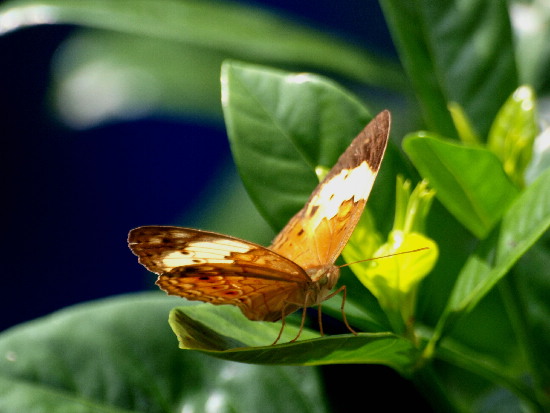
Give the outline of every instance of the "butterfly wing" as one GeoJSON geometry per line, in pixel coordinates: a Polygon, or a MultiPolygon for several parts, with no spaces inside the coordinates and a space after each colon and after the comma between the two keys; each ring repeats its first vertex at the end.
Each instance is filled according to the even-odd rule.
{"type": "Polygon", "coordinates": [[[211,232],[185,228],[160,226],[146,226],[131,230],[128,239],[129,245],[134,254],[139,257],[139,262],[149,270],[159,275],[157,285],[169,294],[216,304],[230,304],[238,306],[249,320],[277,321],[284,314],[289,314],[297,309],[304,300],[304,295],[310,281],[304,270],[291,261],[259,245],[235,238],[211,232]]]}
{"type": "Polygon", "coordinates": [[[345,246],[361,216],[381,163],[388,140],[390,127],[390,113],[386,110],[377,115],[360,133],[352,142],[323,180],[315,189],[306,204],[289,222],[277,236],[269,248],[295,262],[305,269],[333,264],[345,246]]]}

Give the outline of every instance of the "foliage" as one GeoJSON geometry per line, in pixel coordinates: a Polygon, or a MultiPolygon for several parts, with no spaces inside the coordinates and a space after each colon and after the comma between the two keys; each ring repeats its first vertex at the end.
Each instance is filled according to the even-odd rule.
{"type": "MultiPolygon", "coordinates": [[[[39,411],[70,409],[84,411],[172,411],[190,403],[200,403],[217,389],[226,392],[223,369],[237,369],[241,384],[267,391],[274,378],[251,366],[239,371],[238,364],[213,364],[200,352],[227,360],[258,364],[313,365],[343,363],[387,365],[415,382],[437,409],[444,411],[497,411],[501,406],[518,411],[544,411],[550,409],[550,361],[546,355],[550,339],[547,263],[550,259],[548,228],[550,224],[550,169],[537,118],[545,116],[540,102],[548,94],[550,44],[546,42],[550,12],[542,2],[400,1],[379,1],[399,55],[399,65],[283,17],[227,2],[189,1],[26,0],[6,2],[0,8],[0,32],[40,23],[69,23],[88,27],[68,40],[60,54],[55,86],[58,93],[81,101],[61,108],[69,122],[84,127],[149,110],[182,114],[198,113],[205,119],[220,119],[218,72],[222,64],[222,105],[235,162],[251,198],[274,229],[279,229],[305,201],[317,181],[316,170],[330,167],[357,132],[381,108],[390,107],[396,127],[359,231],[369,235],[376,225],[378,246],[391,229],[388,211],[395,205],[395,184],[398,174],[415,183],[422,176],[436,192],[434,206],[424,206],[420,231],[438,245],[439,262],[414,290],[415,309],[408,300],[404,331],[399,329],[384,300],[377,299],[348,271],[341,279],[348,287],[347,318],[362,333],[320,337],[309,328],[296,343],[285,343],[296,331],[289,325],[281,344],[270,346],[279,329],[278,324],[251,322],[233,308],[181,304],[170,313],[170,323],[183,348],[197,350],[178,355],[157,321],[175,301],[157,296],[125,297],[74,308],[1,334],[3,354],[1,410],[18,411],[30,403],[39,411]],[[77,113],[89,95],[73,80],[91,77],[93,67],[104,69],[102,81],[119,86],[120,99],[106,111],[99,104],[77,113]],[[292,73],[264,65],[268,64],[295,70],[314,70],[346,82],[354,94],[324,76],[292,73]],[[520,24],[518,10],[543,23],[526,33],[520,24]],[[156,89],[139,87],[146,78],[156,89]],[[167,64],[151,64],[152,54],[167,64]],[[221,387],[209,388],[213,376],[221,387]],[[193,372],[193,382],[180,371],[193,372]]],[[[289,381],[296,411],[319,410],[319,388],[289,381]]],[[[341,298],[335,297],[322,306],[327,313],[339,318],[341,298]]],[[[253,399],[227,401],[237,411],[252,411],[253,399]]],[[[401,200],[396,207],[404,222],[408,213],[401,200]]],[[[107,101],[107,90],[98,87],[96,99],[107,101]]],[[[315,383],[315,371],[307,368],[302,373],[315,383]]],[[[287,381],[284,367],[271,373],[287,381]]],[[[364,244],[364,257],[374,252],[373,246],[364,244]]],[[[272,407],[282,401],[269,394],[272,407]]]]}

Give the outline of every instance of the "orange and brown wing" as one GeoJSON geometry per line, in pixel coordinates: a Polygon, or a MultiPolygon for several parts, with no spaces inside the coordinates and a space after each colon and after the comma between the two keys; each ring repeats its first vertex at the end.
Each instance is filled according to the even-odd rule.
{"type": "Polygon", "coordinates": [[[306,204],[289,222],[277,236],[269,248],[295,262],[305,269],[334,263],[345,246],[359,220],[373,185],[383,157],[389,136],[390,124],[390,113],[386,110],[377,115],[359,134],[352,142],[323,180],[315,189],[306,204]]]}
{"type": "Polygon", "coordinates": [[[211,232],[177,227],[147,226],[134,229],[129,233],[128,241],[131,249],[139,258],[139,262],[151,271],[159,275],[157,285],[169,294],[216,304],[229,304],[238,306],[250,320],[275,321],[297,309],[299,304],[304,302],[304,296],[309,280],[303,269],[291,261],[259,245],[235,238],[211,232]]]}

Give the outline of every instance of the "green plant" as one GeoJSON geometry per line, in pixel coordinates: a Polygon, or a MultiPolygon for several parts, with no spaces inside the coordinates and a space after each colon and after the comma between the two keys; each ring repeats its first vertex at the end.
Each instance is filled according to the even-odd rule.
{"type": "MultiPolygon", "coordinates": [[[[305,200],[316,183],[315,167],[329,167],[354,135],[378,109],[389,106],[394,114],[394,142],[389,148],[368,206],[369,212],[359,227],[366,234],[388,234],[393,227],[387,211],[395,206],[395,181],[398,174],[410,180],[427,179],[437,199],[430,210],[432,193],[427,190],[414,230],[426,234],[437,244],[440,259],[396,313],[377,292],[370,293],[349,271],[341,279],[348,287],[347,318],[363,334],[319,336],[313,331],[304,331],[300,342],[269,346],[280,326],[248,321],[234,308],[186,305],[165,297],[123,297],[107,304],[90,304],[5,332],[0,339],[4,392],[0,394],[0,407],[14,411],[32,394],[32,404],[76,409],[169,411],[190,402],[200,404],[210,389],[206,384],[192,394],[178,371],[189,370],[153,319],[175,305],[169,322],[180,338],[180,346],[228,360],[269,365],[385,364],[415,382],[440,411],[494,411],[503,406],[520,411],[541,412],[550,409],[550,364],[546,353],[550,339],[548,281],[550,206],[550,175],[543,145],[532,144],[538,134],[536,93],[543,97],[547,94],[550,47],[543,39],[548,36],[548,24],[526,34],[510,26],[510,10],[539,10],[538,18],[550,21],[548,9],[541,3],[442,1],[380,1],[403,68],[329,37],[261,12],[226,3],[171,1],[11,1],[0,7],[0,30],[33,23],[32,16],[41,11],[55,22],[70,22],[108,31],[80,33],[66,48],[63,70],[58,80],[61,89],[65,80],[102,55],[122,69],[131,65],[153,75],[161,85],[177,85],[166,92],[157,110],[177,112],[197,111],[206,118],[219,118],[217,74],[224,58],[315,69],[349,81],[360,91],[365,84],[391,90],[392,99],[367,93],[358,98],[325,77],[306,75],[300,83],[290,73],[246,63],[226,61],[223,72],[223,107],[235,161],[251,198],[273,228],[280,229],[305,200]],[[161,69],[146,58],[152,50],[173,62],[161,69]],[[155,379],[154,390],[135,372],[134,360],[155,379]],[[94,370],[86,364],[92,350],[104,355],[94,370]],[[52,359],[56,342],[72,343],[62,355],[52,359]],[[98,377],[112,367],[116,373],[94,386],[98,377]],[[407,324],[414,310],[414,323],[399,329],[399,318],[407,324]],[[119,350],[133,348],[132,358],[119,350]],[[397,138],[406,133],[400,151],[397,138]],[[101,392],[103,386],[120,390],[101,392]],[[83,361],[87,377],[80,376],[83,361]],[[205,80],[197,86],[197,73],[205,80]],[[160,359],[154,349],[163,348],[160,359]],[[170,365],[172,357],[182,364],[170,365]],[[190,74],[176,77],[174,71],[190,74]]],[[[402,201],[416,199],[401,183],[394,231],[415,214],[402,201]]],[[[297,411],[319,410],[319,388],[314,388],[293,408],[297,411]]],[[[384,235],[348,251],[352,256],[370,256],[384,235]]],[[[192,383],[223,377],[223,365],[211,364],[192,383]]],[[[238,376],[262,392],[274,378],[238,376]]],[[[245,411],[255,400],[228,400],[227,410],[245,411]]],[[[323,309],[338,318],[340,302],[335,296],[323,309]]],[[[299,394],[299,385],[284,377],[293,374],[281,368],[275,372],[299,394]]],[[[129,91],[118,111],[132,109],[133,97],[129,91]]],[[[84,125],[99,119],[93,117],[80,118],[84,125]]],[[[311,374],[314,382],[316,372],[308,368],[299,374],[311,374]]],[[[288,338],[296,332],[289,325],[288,338]]]]}

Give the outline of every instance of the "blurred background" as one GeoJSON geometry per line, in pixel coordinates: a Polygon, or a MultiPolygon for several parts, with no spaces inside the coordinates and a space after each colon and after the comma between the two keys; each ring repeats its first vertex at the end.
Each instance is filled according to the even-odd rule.
{"type": "MultiPolygon", "coordinates": [[[[29,27],[0,37],[1,121],[2,151],[3,244],[1,330],[72,304],[101,297],[153,288],[154,276],[143,270],[126,246],[128,229],[145,224],[184,225],[224,231],[268,243],[273,234],[245,198],[233,165],[221,113],[207,116],[161,108],[136,107],[156,92],[136,91],[134,113],[117,114],[118,89],[111,72],[93,84],[88,76],[66,76],[66,64],[77,66],[76,58],[93,54],[94,50],[86,44],[87,34],[77,27],[57,25],[29,27]],[[86,98],[70,96],[77,92],[87,94],[86,98]]],[[[246,3],[288,15],[297,22],[315,27],[363,47],[391,55],[393,51],[391,41],[376,1],[347,1],[343,8],[330,1],[317,1],[314,7],[296,1],[251,1],[246,3]]],[[[102,68],[97,65],[97,76],[102,76],[102,68]]],[[[119,92],[123,97],[129,94],[123,90],[119,92]]]]}
{"type": "MultiPolygon", "coordinates": [[[[167,107],[156,107],[154,82],[148,82],[147,73],[135,74],[143,88],[120,89],[127,74],[122,71],[118,80],[111,69],[93,60],[98,45],[116,41],[124,46],[124,38],[112,40],[107,32],[104,43],[96,41],[101,34],[66,25],[29,27],[0,37],[1,169],[3,209],[2,236],[1,330],[77,303],[114,295],[154,289],[155,276],[142,268],[127,247],[126,238],[130,228],[148,224],[189,226],[229,233],[266,244],[274,236],[247,198],[233,165],[221,112],[205,114],[200,108],[219,96],[206,82],[204,102],[194,100],[184,114],[173,109],[186,97],[156,97],[169,103],[167,107]],[[126,113],[116,111],[125,105],[133,110],[126,113]],[[80,68],[79,60],[90,59],[80,68]],[[74,71],[67,75],[68,65],[74,71]]],[[[345,0],[345,7],[334,1],[299,2],[287,0],[268,1],[239,2],[279,13],[360,47],[391,57],[395,53],[377,1],[345,0]]],[[[390,369],[374,366],[329,366],[324,369],[328,387],[338,394],[344,377],[369,374],[368,384],[383,387],[389,383],[395,388],[397,374],[390,369]]],[[[157,65],[167,59],[176,58],[165,65],[173,70],[178,58],[144,43],[159,53],[151,59],[157,65]]],[[[407,382],[402,382],[401,395],[411,402],[423,403],[407,382]]],[[[183,71],[165,74],[177,78],[190,76],[183,71]]],[[[203,74],[209,81],[220,76],[218,72],[203,74]]],[[[205,80],[199,77],[192,80],[200,87],[205,80]]],[[[365,382],[355,382],[360,395],[365,382]]],[[[357,400],[347,399],[341,402],[355,404],[357,400]]],[[[194,65],[192,55],[185,64],[194,65]]]]}

